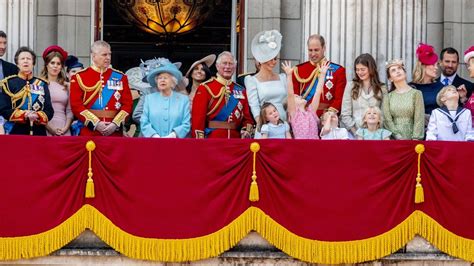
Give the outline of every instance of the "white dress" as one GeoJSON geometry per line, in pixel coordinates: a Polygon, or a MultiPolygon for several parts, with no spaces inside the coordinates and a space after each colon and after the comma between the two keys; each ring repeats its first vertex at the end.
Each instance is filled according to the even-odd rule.
{"type": "Polygon", "coordinates": [[[286,74],[282,73],[279,76],[279,80],[261,82],[254,76],[245,76],[245,83],[248,99],[249,104],[253,117],[255,118],[260,115],[260,108],[264,102],[270,102],[275,105],[279,113],[280,117],[283,121],[287,121],[287,116],[286,111],[284,107],[287,101],[287,87],[286,74]]]}

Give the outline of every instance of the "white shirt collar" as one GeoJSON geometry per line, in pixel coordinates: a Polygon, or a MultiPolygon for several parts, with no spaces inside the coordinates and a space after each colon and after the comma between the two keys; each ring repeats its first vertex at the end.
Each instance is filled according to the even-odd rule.
{"type": "Polygon", "coordinates": [[[440,82],[444,84],[445,77],[446,78],[448,78],[450,86],[452,84],[455,77],[456,77],[457,73],[456,73],[451,76],[447,77],[442,74],[441,74],[440,78],[440,82]]]}

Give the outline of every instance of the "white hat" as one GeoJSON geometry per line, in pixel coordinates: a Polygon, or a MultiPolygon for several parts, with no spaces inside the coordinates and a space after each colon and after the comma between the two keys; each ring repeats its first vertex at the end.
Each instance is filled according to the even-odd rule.
{"type": "Polygon", "coordinates": [[[271,30],[269,31],[264,31],[260,32],[253,38],[251,46],[252,55],[258,62],[263,63],[267,62],[276,57],[279,53],[281,48],[281,44],[282,36],[277,30],[271,30]]]}
{"type": "Polygon", "coordinates": [[[144,74],[140,67],[134,67],[126,71],[126,73],[131,89],[136,89],[142,91],[147,91],[151,87],[149,83],[143,81],[144,74]]]}
{"type": "Polygon", "coordinates": [[[184,76],[186,76],[186,78],[189,74],[194,68],[196,66],[199,64],[204,63],[209,68],[213,65],[216,59],[216,55],[215,54],[211,54],[193,63],[188,70],[184,76]]]}

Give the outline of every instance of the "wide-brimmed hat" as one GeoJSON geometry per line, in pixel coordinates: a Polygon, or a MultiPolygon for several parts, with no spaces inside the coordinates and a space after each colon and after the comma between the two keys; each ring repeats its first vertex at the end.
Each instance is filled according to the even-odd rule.
{"type": "Polygon", "coordinates": [[[70,55],[69,55],[66,60],[64,64],[65,64],[66,68],[67,72],[68,71],[74,68],[81,68],[85,67],[83,65],[76,56],[70,55]]]}
{"type": "Polygon", "coordinates": [[[62,57],[61,61],[63,64],[66,60],[68,56],[68,54],[64,49],[59,46],[55,45],[53,45],[48,47],[44,50],[44,51],[42,55],[43,59],[46,60],[47,55],[51,53],[52,52],[58,52],[62,57]]]}
{"type": "Polygon", "coordinates": [[[213,65],[216,59],[216,55],[214,54],[210,54],[199,60],[193,63],[188,70],[184,76],[188,76],[194,68],[195,67],[200,64],[203,63],[209,68],[213,65]]]}
{"type": "Polygon", "coordinates": [[[267,62],[274,58],[279,54],[281,47],[282,35],[276,30],[270,30],[268,31],[263,31],[258,33],[253,39],[251,45],[251,51],[253,56],[258,62],[263,63],[267,62]]]}
{"type": "Polygon", "coordinates": [[[152,87],[156,87],[157,85],[155,80],[155,76],[164,73],[168,73],[175,77],[178,83],[182,80],[182,73],[178,70],[182,63],[171,63],[168,59],[164,58],[158,58],[156,59],[148,60],[141,64],[140,63],[140,68],[145,69],[146,79],[152,87]],[[146,66],[142,66],[145,62],[146,66]]]}
{"type": "Polygon", "coordinates": [[[143,81],[144,74],[140,67],[134,67],[126,71],[126,73],[129,83],[131,89],[136,89],[142,91],[147,91],[151,87],[149,83],[143,81]]]}
{"type": "Polygon", "coordinates": [[[472,46],[468,48],[464,53],[464,60],[466,64],[468,64],[470,59],[474,57],[474,46],[472,46]]]}
{"type": "Polygon", "coordinates": [[[438,55],[436,54],[433,46],[426,44],[420,43],[417,48],[416,53],[418,60],[424,65],[434,65],[438,60],[438,55]]]}

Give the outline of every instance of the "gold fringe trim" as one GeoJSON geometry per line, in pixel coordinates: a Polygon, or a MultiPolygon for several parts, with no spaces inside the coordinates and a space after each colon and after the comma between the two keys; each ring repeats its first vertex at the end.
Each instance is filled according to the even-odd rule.
{"type": "Polygon", "coordinates": [[[456,235],[447,230],[429,216],[420,211],[416,211],[396,227],[378,236],[362,240],[331,242],[313,240],[301,237],[284,228],[261,210],[255,207],[250,207],[230,224],[215,232],[205,236],[187,239],[155,239],[134,236],[117,227],[107,218],[91,205],[84,205],[78,212],[58,226],[45,232],[35,235],[22,237],[0,238],[0,260],[10,260],[45,256],[67,244],[87,228],[91,229],[105,242],[117,251],[130,258],[159,261],[176,262],[192,261],[215,257],[234,246],[252,230],[256,231],[271,243],[289,255],[298,259],[309,262],[330,264],[345,263],[354,263],[379,259],[396,251],[402,247],[417,234],[423,237],[447,254],[469,261],[474,262],[474,240],[467,239],[456,235]]]}

